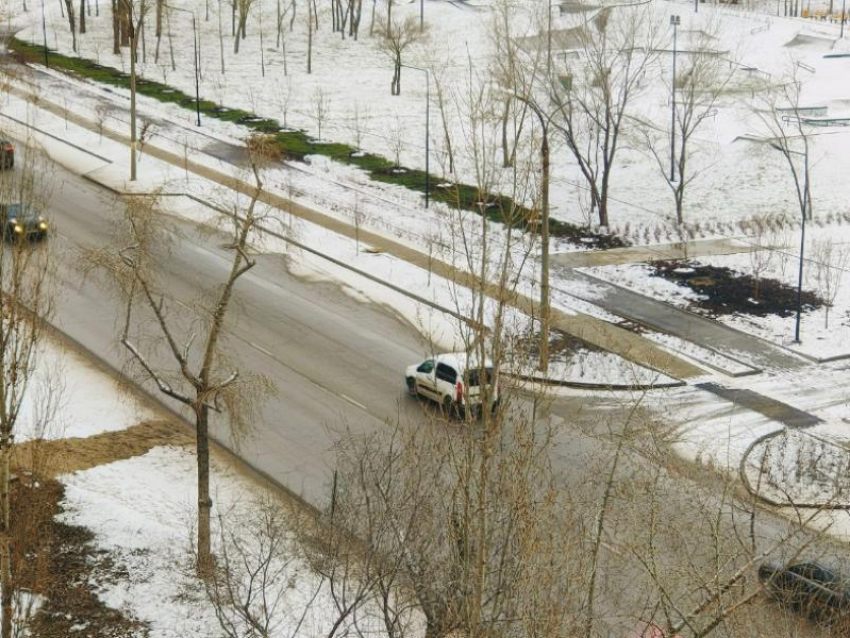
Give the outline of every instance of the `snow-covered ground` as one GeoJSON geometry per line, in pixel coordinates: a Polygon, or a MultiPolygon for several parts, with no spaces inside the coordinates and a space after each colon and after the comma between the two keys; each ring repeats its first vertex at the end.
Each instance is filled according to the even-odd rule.
{"type": "MultiPolygon", "coordinates": [[[[137,457],[108,464],[64,477],[65,496],[61,521],[92,530],[97,546],[108,553],[120,569],[127,569],[127,578],[106,580],[97,595],[107,605],[147,624],[150,638],[217,636],[221,631],[214,608],[193,572],[191,539],[197,504],[195,455],[179,447],[161,447],[137,457]]],[[[299,623],[304,636],[325,635],[336,617],[332,599],[323,583],[293,551],[295,544],[292,529],[283,529],[279,548],[267,573],[268,585],[265,596],[282,596],[272,603],[275,635],[293,635],[299,623]]],[[[261,541],[259,522],[267,508],[280,508],[274,521],[295,520],[295,516],[275,504],[275,496],[236,471],[228,462],[214,458],[211,469],[216,546],[230,533],[238,533],[245,548],[261,541]],[[219,515],[227,526],[222,537],[219,515]]]]}
{"type": "MultiPolygon", "coordinates": [[[[377,35],[370,35],[371,16],[364,15],[359,39],[344,38],[330,30],[330,16],[320,9],[320,29],[313,34],[312,73],[306,73],[307,29],[306,12],[299,12],[291,30],[287,14],[279,43],[275,27],[276,5],[268,0],[253,1],[246,38],[235,55],[227,6],[182,0],[167,15],[157,60],[152,11],[148,14],[147,39],[140,70],[143,75],[194,93],[192,11],[200,31],[201,97],[277,119],[317,135],[315,104],[320,93],[329,109],[321,137],[356,145],[360,127],[362,148],[394,159],[396,138],[400,138],[402,164],[424,168],[424,125],[425,73],[403,68],[401,96],[390,96],[391,60],[379,50],[377,35]],[[219,17],[223,17],[225,38],[220,48],[219,17]]],[[[701,175],[688,187],[685,218],[708,232],[724,232],[722,225],[766,211],[774,214],[789,211],[793,196],[778,154],[764,146],[739,139],[743,135],[764,133],[753,110],[758,105],[760,87],[778,83],[793,68],[802,84],[804,105],[828,107],[828,117],[845,117],[850,111],[850,88],[843,80],[850,68],[850,58],[824,58],[825,54],[850,50],[845,42],[837,41],[838,24],[733,10],[707,2],[697,15],[681,4],[659,0],[650,5],[650,23],[666,27],[673,12],[682,16],[678,47],[685,52],[696,47],[701,33],[714,33],[711,48],[730,61],[731,80],[713,115],[698,132],[691,167],[701,175]]],[[[465,181],[473,179],[464,102],[472,63],[475,75],[484,73],[494,52],[496,2],[456,3],[431,0],[425,3],[426,38],[406,51],[404,64],[430,69],[433,101],[438,77],[447,100],[447,125],[459,159],[457,173],[465,181]]],[[[659,167],[636,133],[623,147],[613,178],[611,224],[632,241],[642,241],[645,235],[674,238],[672,199],[659,167]]],[[[816,210],[841,209],[849,188],[841,177],[849,128],[816,129],[812,153],[816,210]]],[[[661,134],[668,129],[671,32],[657,34],[657,46],[663,50],[636,97],[631,115],[661,134]]],[[[553,147],[553,216],[577,222],[586,221],[580,204],[588,198],[577,168],[559,139],[553,147]]],[[[125,71],[129,68],[127,49],[117,56],[112,53],[111,13],[106,9],[87,18],[87,33],[77,35],[78,54],[125,71]]],[[[72,53],[67,19],[58,13],[56,4],[46,3],[48,45],[64,53],[72,53]]],[[[520,39],[536,35],[540,6],[529,1],[512,7],[511,34],[520,39]]],[[[32,2],[29,12],[15,15],[20,37],[40,44],[43,37],[39,2],[32,2]]],[[[432,166],[435,170],[445,163],[441,118],[435,103],[432,109],[432,166]]],[[[584,14],[553,14],[553,30],[569,29],[581,23],[584,14]]],[[[393,3],[397,19],[418,18],[419,3],[393,3]]],[[[377,3],[376,25],[385,20],[386,6],[377,3]]],[[[203,126],[227,129],[228,125],[206,121],[203,126]]],[[[184,121],[192,121],[193,113],[183,110],[184,121]]],[[[633,9],[619,9],[626,18],[633,9]]]]}
{"type": "Polygon", "coordinates": [[[16,441],[22,442],[34,439],[84,438],[107,431],[118,431],[153,417],[153,413],[137,401],[133,394],[121,390],[115,379],[97,365],[46,334],[41,338],[35,358],[36,369],[24,398],[16,429],[16,441]]]}

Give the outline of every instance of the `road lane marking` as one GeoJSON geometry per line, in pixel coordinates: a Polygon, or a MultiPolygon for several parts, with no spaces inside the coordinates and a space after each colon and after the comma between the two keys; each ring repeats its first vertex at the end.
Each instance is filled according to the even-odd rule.
{"type": "Polygon", "coordinates": [[[272,353],[264,348],[253,342],[249,341],[247,343],[254,348],[264,354],[272,358],[275,358],[273,353],[272,353]]]}
{"type": "Polygon", "coordinates": [[[342,393],[339,393],[339,396],[356,407],[368,412],[368,408],[364,405],[342,393]]]}
{"type": "Polygon", "coordinates": [[[336,392],[315,380],[307,376],[281,361],[271,352],[251,341],[245,340],[250,346],[271,358],[278,363],[288,368],[321,390],[330,394],[338,397],[369,414],[372,414],[367,406],[350,397],[343,393],[336,392]]]}

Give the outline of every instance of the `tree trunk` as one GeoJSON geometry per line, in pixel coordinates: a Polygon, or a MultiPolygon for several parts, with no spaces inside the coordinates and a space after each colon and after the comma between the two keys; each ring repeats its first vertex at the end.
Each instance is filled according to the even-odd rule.
{"type": "Polygon", "coordinates": [[[209,438],[208,434],[209,420],[209,408],[203,402],[196,412],[196,438],[198,489],[198,528],[197,533],[198,571],[201,576],[205,577],[210,574],[213,567],[210,524],[212,502],[210,497],[209,474],[209,438]]]}
{"type": "Polygon", "coordinates": [[[355,2],[352,18],[350,25],[350,30],[349,35],[356,40],[358,39],[359,29],[362,13],[362,0],[354,0],[355,2]]]}
{"type": "Polygon", "coordinates": [[[311,14],[312,10],[308,0],[307,12],[308,10],[308,35],[307,58],[307,74],[312,74],[312,50],[313,28],[313,22],[311,14]]]}
{"type": "Polygon", "coordinates": [[[598,202],[599,210],[599,220],[600,226],[607,227],[609,223],[607,207],[607,198],[600,197],[598,202]]]}
{"type": "Polygon", "coordinates": [[[11,539],[10,466],[11,444],[11,437],[8,431],[4,431],[0,438],[0,595],[2,611],[2,623],[0,623],[0,638],[12,638],[12,598],[11,539]]]}
{"type": "Polygon", "coordinates": [[[120,54],[120,24],[118,4],[118,0],[111,0],[112,14],[113,44],[113,54],[117,55],[120,54]]]}
{"type": "Polygon", "coordinates": [[[395,96],[400,95],[400,90],[401,62],[399,57],[396,57],[393,76],[391,86],[391,94],[395,96]]]}
{"type": "Polygon", "coordinates": [[[218,11],[218,32],[220,48],[220,54],[221,72],[223,76],[225,73],[224,40],[222,24],[222,9],[221,0],[219,0],[218,11]]]}
{"type": "Polygon", "coordinates": [[[119,11],[120,47],[129,47],[131,38],[131,25],[128,11],[124,0],[117,0],[117,4],[119,11]]]}
{"type": "Polygon", "coordinates": [[[130,166],[130,181],[136,181],[136,145],[137,141],[136,132],[136,73],[135,69],[136,63],[136,49],[138,38],[132,23],[130,27],[133,32],[131,36],[130,65],[131,63],[130,84],[130,122],[131,136],[130,153],[131,157],[130,166]]]}
{"type": "Polygon", "coordinates": [[[86,0],[80,0],[80,6],[79,29],[79,34],[85,34],[87,30],[86,27],[86,0]]]}
{"type": "Polygon", "coordinates": [[[72,37],[72,50],[77,53],[76,34],[76,25],[74,13],[73,0],[64,0],[67,11],[67,17],[69,21],[70,30],[72,37]]]}
{"type": "Polygon", "coordinates": [[[155,34],[158,40],[161,38],[162,34],[163,14],[163,10],[164,0],[156,0],[156,13],[155,30],[155,34]]]}
{"type": "Polygon", "coordinates": [[[508,144],[507,126],[509,117],[511,100],[509,98],[505,100],[505,106],[501,120],[502,138],[503,167],[507,168],[512,166],[512,154],[509,153],[508,144]]]}

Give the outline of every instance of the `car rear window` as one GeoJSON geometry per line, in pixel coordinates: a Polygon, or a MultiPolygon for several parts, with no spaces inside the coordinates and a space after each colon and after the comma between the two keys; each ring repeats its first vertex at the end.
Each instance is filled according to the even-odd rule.
{"type": "Polygon", "coordinates": [[[440,362],[437,366],[436,375],[437,379],[445,381],[449,383],[454,384],[457,380],[457,372],[451,367],[440,362]]]}
{"type": "MultiPolygon", "coordinates": [[[[478,368],[475,368],[468,371],[468,383],[470,387],[475,387],[480,385],[481,375],[482,370],[478,368]]],[[[492,383],[492,368],[485,368],[483,371],[483,375],[484,383],[488,385],[492,383]]]]}

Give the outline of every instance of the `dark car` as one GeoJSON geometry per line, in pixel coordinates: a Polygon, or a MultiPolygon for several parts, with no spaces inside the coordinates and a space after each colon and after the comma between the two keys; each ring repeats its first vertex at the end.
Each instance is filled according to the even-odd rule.
{"type": "Polygon", "coordinates": [[[759,568],[759,577],[769,594],[780,603],[816,622],[824,623],[847,622],[850,618],[850,583],[830,569],[817,563],[805,562],[785,566],[768,563],[762,564],[759,568]]]}
{"type": "Polygon", "coordinates": [[[14,167],[14,154],[15,148],[11,141],[0,137],[0,169],[9,169],[14,167]]]}
{"type": "Polygon", "coordinates": [[[23,206],[19,204],[0,204],[0,224],[2,224],[3,240],[40,240],[45,238],[48,232],[49,225],[45,218],[30,207],[23,206]]]}

